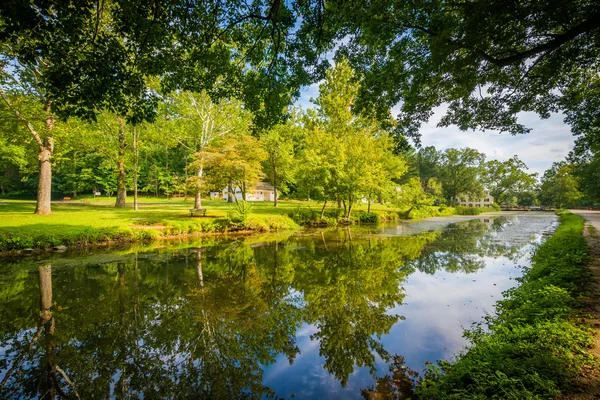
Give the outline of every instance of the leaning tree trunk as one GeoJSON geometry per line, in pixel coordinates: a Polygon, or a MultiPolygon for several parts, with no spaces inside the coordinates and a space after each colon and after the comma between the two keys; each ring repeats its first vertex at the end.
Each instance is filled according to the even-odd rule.
{"type": "Polygon", "coordinates": [[[117,191],[115,207],[120,208],[125,207],[126,203],[125,166],[125,149],[126,145],[125,140],[125,122],[121,120],[121,124],[119,134],[119,146],[118,159],[117,161],[119,174],[117,184],[117,191]]]}
{"type": "Polygon", "coordinates": [[[46,137],[43,142],[43,144],[39,146],[39,151],[38,155],[40,172],[39,173],[37,200],[35,214],[47,215],[51,213],[51,190],[52,176],[51,159],[54,147],[53,137],[46,137]]]}

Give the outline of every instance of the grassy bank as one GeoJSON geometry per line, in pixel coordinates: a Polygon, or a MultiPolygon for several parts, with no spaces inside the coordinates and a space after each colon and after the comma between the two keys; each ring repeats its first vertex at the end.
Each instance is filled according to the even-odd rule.
{"type": "MultiPolygon", "coordinates": [[[[222,201],[204,201],[203,205],[208,211],[205,217],[191,218],[188,210],[194,206],[191,202],[177,199],[140,198],[140,210],[134,211],[128,198],[129,207],[119,209],[113,208],[114,199],[98,198],[53,203],[53,213],[47,217],[33,214],[36,204],[32,201],[0,201],[0,251],[18,250],[32,248],[51,248],[57,246],[85,246],[111,242],[138,242],[178,236],[245,231],[267,232],[298,229],[302,226],[334,226],[343,221],[343,211],[332,204],[325,209],[325,219],[320,218],[322,203],[314,201],[281,201],[277,208],[270,203],[261,202],[251,203],[249,211],[245,216],[236,211],[236,206],[222,201]]],[[[387,204],[372,204],[369,213],[366,204],[357,204],[353,210],[351,223],[380,223],[396,221],[403,218],[407,212],[387,204]]],[[[450,207],[432,207],[411,210],[410,219],[455,215],[458,209],[450,207]]]]}
{"type": "Polygon", "coordinates": [[[554,235],[538,248],[532,260],[532,266],[520,280],[522,285],[504,292],[504,299],[497,303],[495,315],[488,316],[485,323],[465,333],[474,345],[453,363],[441,362],[439,366],[430,365],[427,373],[417,389],[417,396],[421,399],[551,399],[560,394],[583,368],[594,362],[585,350],[593,344],[590,332],[584,327],[574,322],[578,298],[583,294],[583,287],[590,274],[585,265],[589,258],[589,250],[583,235],[584,220],[579,216],[567,213],[560,216],[560,226],[554,235]]]}

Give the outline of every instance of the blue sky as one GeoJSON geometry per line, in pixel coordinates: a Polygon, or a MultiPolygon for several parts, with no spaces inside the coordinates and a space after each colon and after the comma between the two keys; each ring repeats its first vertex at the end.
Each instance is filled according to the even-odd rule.
{"type": "MultiPolygon", "coordinates": [[[[506,133],[500,134],[496,131],[461,131],[455,126],[440,128],[436,126],[445,111],[445,106],[435,108],[435,113],[427,124],[423,125],[420,131],[422,136],[422,142],[424,146],[432,145],[439,149],[467,147],[472,147],[486,154],[488,159],[497,159],[502,161],[516,155],[525,162],[531,172],[537,172],[541,176],[546,169],[550,168],[553,162],[564,160],[566,156],[573,147],[574,139],[569,126],[564,123],[562,114],[553,114],[549,119],[543,120],[533,113],[523,113],[519,115],[519,121],[533,130],[528,134],[515,136],[506,133]]],[[[309,99],[318,97],[318,83],[302,89],[300,100],[295,103],[306,109],[313,106],[309,99]]],[[[397,115],[392,108],[392,115],[397,115]]]]}

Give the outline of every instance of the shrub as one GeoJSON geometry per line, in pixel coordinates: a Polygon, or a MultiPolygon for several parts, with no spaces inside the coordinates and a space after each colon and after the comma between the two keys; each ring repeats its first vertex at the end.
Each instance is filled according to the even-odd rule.
{"type": "Polygon", "coordinates": [[[372,213],[361,211],[359,215],[359,221],[362,223],[375,223],[379,222],[379,215],[375,213],[372,213]]]}

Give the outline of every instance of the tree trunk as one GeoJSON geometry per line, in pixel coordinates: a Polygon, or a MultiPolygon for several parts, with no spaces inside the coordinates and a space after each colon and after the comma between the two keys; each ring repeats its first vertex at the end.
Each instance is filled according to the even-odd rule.
{"type": "Polygon", "coordinates": [[[200,168],[197,175],[198,177],[198,181],[196,184],[195,204],[194,207],[196,209],[201,209],[202,207],[202,201],[201,186],[200,179],[202,178],[203,172],[203,168],[200,168]]]}
{"type": "Polygon", "coordinates": [[[368,202],[368,213],[372,212],[371,211],[371,201],[369,197],[368,202]]]}
{"type": "Polygon", "coordinates": [[[40,147],[40,151],[38,155],[39,163],[39,177],[38,186],[37,201],[35,213],[42,215],[47,215],[51,213],[51,187],[52,179],[51,158],[54,148],[53,137],[46,137],[43,143],[40,147]]]}
{"type": "Polygon", "coordinates": [[[235,194],[233,191],[233,186],[231,182],[230,181],[228,188],[228,195],[227,202],[229,203],[233,203],[234,199],[232,196],[232,194],[235,198],[235,194]]]}
{"type": "Polygon", "coordinates": [[[72,156],[73,166],[73,173],[74,181],[73,179],[72,197],[75,198],[77,197],[77,177],[76,179],[77,173],[77,169],[76,152],[74,151],[72,156]]]}
{"type": "Polygon", "coordinates": [[[120,208],[125,207],[126,203],[126,196],[125,173],[125,145],[126,147],[125,138],[125,123],[122,119],[119,134],[119,147],[118,158],[117,162],[119,171],[117,185],[117,191],[115,207],[120,208]]]}
{"type": "Polygon", "coordinates": [[[327,203],[327,201],[325,198],[324,203],[321,211],[321,215],[320,218],[323,219],[324,217],[325,208],[327,203]]]}
{"type": "Polygon", "coordinates": [[[347,222],[350,222],[350,218],[352,210],[352,206],[353,202],[351,200],[348,205],[348,210],[346,218],[347,222]]]}
{"type": "Polygon", "coordinates": [[[184,201],[187,201],[187,191],[188,173],[188,156],[186,153],[185,158],[185,169],[184,167],[185,180],[186,184],[184,184],[184,201]]]}
{"type": "Polygon", "coordinates": [[[278,181],[277,166],[275,161],[274,160],[272,164],[273,168],[273,176],[274,196],[274,206],[278,208],[278,181]]]}
{"type": "Polygon", "coordinates": [[[278,190],[277,186],[278,184],[276,167],[274,165],[274,178],[273,182],[274,190],[274,207],[278,207],[278,190]]]}
{"type": "Polygon", "coordinates": [[[139,134],[135,125],[133,128],[134,163],[134,178],[133,176],[134,182],[134,210],[138,211],[138,177],[139,171],[138,173],[139,161],[139,144],[138,140],[139,140],[138,136],[139,134]]]}

